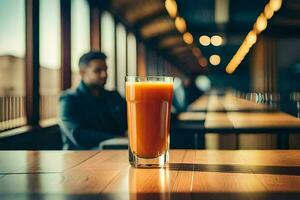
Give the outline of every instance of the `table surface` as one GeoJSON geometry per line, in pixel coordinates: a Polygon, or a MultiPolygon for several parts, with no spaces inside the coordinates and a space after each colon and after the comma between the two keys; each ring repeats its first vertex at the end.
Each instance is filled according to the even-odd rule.
{"type": "Polygon", "coordinates": [[[180,114],[178,118],[180,122],[195,122],[197,123],[184,125],[184,127],[189,127],[199,129],[212,129],[216,130],[229,129],[242,129],[240,130],[251,129],[250,133],[254,129],[287,129],[289,133],[291,131],[288,129],[296,129],[299,133],[300,129],[300,119],[285,113],[277,111],[272,111],[268,110],[266,105],[260,104],[255,103],[247,100],[237,98],[229,95],[223,96],[212,95],[210,96],[202,96],[192,104],[189,108],[191,110],[199,110],[203,109],[207,112],[187,112],[180,114]],[[225,112],[218,112],[222,110],[225,112]]]}
{"type": "Polygon", "coordinates": [[[205,95],[199,98],[191,104],[188,108],[189,111],[204,111],[208,112],[213,111],[215,112],[220,111],[248,111],[259,112],[274,111],[270,107],[264,104],[260,104],[247,100],[235,97],[229,94],[228,94],[224,96],[212,95],[205,95]]]}
{"type": "Polygon", "coordinates": [[[228,150],[224,151],[218,150],[170,150],[170,165],[165,169],[138,169],[131,167],[128,162],[128,152],[123,150],[109,151],[0,151],[0,200],[13,199],[73,199],[162,199],[300,199],[300,150],[228,150]]]}

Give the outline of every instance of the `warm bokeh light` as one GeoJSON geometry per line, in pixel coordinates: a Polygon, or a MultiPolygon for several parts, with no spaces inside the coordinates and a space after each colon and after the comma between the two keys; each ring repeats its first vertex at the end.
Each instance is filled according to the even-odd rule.
{"type": "Polygon", "coordinates": [[[191,33],[187,32],[183,34],[183,38],[184,42],[188,44],[192,44],[193,42],[193,37],[191,33]]]}
{"type": "Polygon", "coordinates": [[[220,64],[221,60],[220,56],[218,55],[211,55],[209,59],[210,63],[215,66],[220,64]]]}
{"type": "Polygon", "coordinates": [[[182,33],[186,31],[186,24],[185,20],[181,17],[176,17],[175,21],[175,25],[178,31],[182,33]]]}
{"type": "Polygon", "coordinates": [[[264,7],[264,11],[260,14],[255,23],[253,27],[253,30],[248,33],[245,39],[236,53],[232,58],[226,67],[226,72],[230,74],[234,72],[235,70],[243,60],[244,58],[247,54],[252,46],[256,43],[258,34],[267,28],[268,19],[272,18],[273,14],[274,16],[274,11],[278,11],[281,8],[282,4],[282,0],[270,0],[268,4],[264,7]]]}
{"type": "Polygon", "coordinates": [[[177,44],[182,43],[182,37],[178,35],[179,36],[175,35],[177,36],[170,36],[163,38],[164,39],[160,41],[159,46],[161,48],[165,48],[173,46],[176,46],[177,44]]]}
{"type": "Polygon", "coordinates": [[[249,46],[251,46],[257,41],[257,37],[256,33],[252,30],[253,31],[250,31],[246,37],[246,41],[249,46]]]}
{"type": "Polygon", "coordinates": [[[201,56],[201,52],[199,48],[195,47],[192,49],[193,56],[194,55],[196,57],[200,57],[201,56]]]}
{"type": "Polygon", "coordinates": [[[232,74],[239,65],[241,62],[243,58],[239,57],[236,55],[235,55],[229,63],[226,68],[226,72],[229,74],[232,74]]]}
{"type": "MultiPolygon", "coordinates": [[[[245,40],[240,47],[229,63],[226,67],[226,72],[230,74],[234,72],[234,71],[239,65],[242,61],[249,51],[252,45],[249,45],[246,40],[245,40]]],[[[249,33],[248,35],[249,35],[253,35],[249,33]]],[[[253,36],[249,36],[251,37],[253,36]]]]}
{"type": "Polygon", "coordinates": [[[206,46],[210,45],[210,37],[206,35],[202,35],[201,37],[200,35],[199,41],[201,45],[206,46]]]}
{"type": "Polygon", "coordinates": [[[253,45],[249,45],[246,40],[242,43],[242,44],[238,50],[236,54],[237,59],[239,60],[243,60],[246,55],[249,51],[252,46],[253,45]]]}
{"type": "Polygon", "coordinates": [[[254,26],[255,26],[255,29],[259,32],[260,32],[266,29],[267,25],[267,21],[266,17],[262,14],[257,18],[257,20],[254,26]]]}
{"type": "Polygon", "coordinates": [[[267,25],[267,19],[269,19],[273,16],[274,12],[275,11],[279,10],[282,4],[282,0],[270,0],[270,2],[265,6],[264,11],[257,19],[257,20],[254,26],[255,31],[253,30],[249,32],[244,41],[232,59],[229,63],[226,68],[226,72],[229,73],[233,73],[233,71],[237,68],[249,51],[252,46],[256,43],[257,39],[257,34],[256,32],[260,33],[262,31],[266,29],[267,25]]]}
{"type": "Polygon", "coordinates": [[[211,37],[211,44],[215,46],[220,46],[223,42],[223,38],[222,37],[218,35],[215,35],[211,37]]]}
{"type": "Polygon", "coordinates": [[[275,11],[271,8],[269,3],[265,6],[264,11],[264,16],[268,19],[269,19],[273,16],[274,12],[275,11]]]}
{"type": "Polygon", "coordinates": [[[270,0],[270,4],[269,2],[271,8],[275,11],[277,11],[281,8],[282,2],[282,0],[270,0]]]}
{"type": "Polygon", "coordinates": [[[207,64],[207,60],[203,57],[201,58],[200,59],[199,57],[198,62],[201,67],[206,67],[208,63],[207,64]]]}
{"type": "Polygon", "coordinates": [[[175,0],[166,0],[165,3],[165,7],[170,16],[170,17],[175,18],[177,14],[177,4],[175,0]]]}
{"type": "Polygon", "coordinates": [[[228,74],[232,74],[236,68],[238,66],[234,67],[232,66],[234,65],[228,65],[228,67],[226,67],[226,71],[228,74]]]}

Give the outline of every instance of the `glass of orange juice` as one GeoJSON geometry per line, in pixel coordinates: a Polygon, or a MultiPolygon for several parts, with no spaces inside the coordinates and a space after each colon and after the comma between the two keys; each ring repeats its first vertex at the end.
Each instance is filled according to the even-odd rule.
{"type": "Polygon", "coordinates": [[[127,109],[128,121],[129,143],[129,161],[132,166],[137,167],[163,167],[168,163],[169,141],[171,107],[173,95],[173,77],[155,76],[147,76],[143,77],[137,76],[126,76],[126,93],[127,109]]]}

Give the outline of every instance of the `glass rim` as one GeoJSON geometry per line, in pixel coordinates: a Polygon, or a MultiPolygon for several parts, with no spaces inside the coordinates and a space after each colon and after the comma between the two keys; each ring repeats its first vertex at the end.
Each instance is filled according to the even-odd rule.
{"type": "Polygon", "coordinates": [[[176,77],[168,76],[153,76],[155,75],[146,76],[148,75],[144,76],[130,75],[124,76],[127,78],[174,78],[176,77]]]}
{"type": "Polygon", "coordinates": [[[168,76],[126,76],[125,78],[125,82],[172,82],[174,81],[174,77],[168,76]]]}

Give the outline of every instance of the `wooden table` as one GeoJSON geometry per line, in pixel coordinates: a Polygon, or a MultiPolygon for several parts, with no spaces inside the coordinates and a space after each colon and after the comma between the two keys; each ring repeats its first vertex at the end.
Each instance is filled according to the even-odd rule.
{"type": "Polygon", "coordinates": [[[289,145],[289,134],[300,134],[300,119],[285,113],[274,110],[265,105],[256,103],[229,95],[221,96],[211,95],[209,96],[202,96],[188,107],[191,112],[187,112],[179,115],[178,119],[179,119],[178,123],[175,125],[175,129],[179,129],[186,133],[199,134],[211,133],[230,134],[234,133],[237,134],[243,133],[244,134],[277,134],[277,149],[287,149],[289,145]]]}
{"type": "Polygon", "coordinates": [[[76,152],[68,151],[0,151],[0,200],[21,199],[70,199],[74,200],[81,199],[135,199],[188,199],[245,199],[249,200],[272,199],[300,199],[300,151],[293,150],[285,151],[233,151],[203,150],[171,150],[170,155],[170,165],[165,169],[138,169],[130,167],[128,160],[128,152],[122,151],[80,151],[76,152]]]}
{"type": "Polygon", "coordinates": [[[194,102],[188,107],[188,111],[193,112],[225,112],[272,112],[277,111],[272,108],[264,104],[260,104],[256,103],[243,99],[238,98],[231,95],[220,96],[216,95],[206,95],[201,97],[194,102]]]}
{"type": "Polygon", "coordinates": [[[238,133],[242,132],[247,133],[258,133],[262,132],[266,133],[300,133],[300,119],[285,113],[281,112],[252,113],[244,112],[208,112],[204,113],[198,112],[186,112],[178,115],[179,124],[179,128],[194,129],[203,132],[233,133],[238,133]]]}

